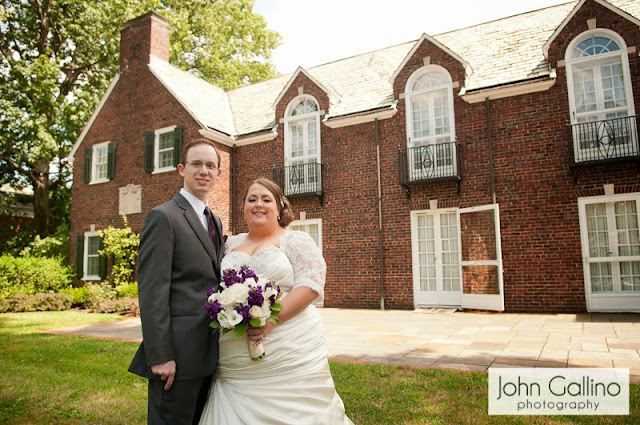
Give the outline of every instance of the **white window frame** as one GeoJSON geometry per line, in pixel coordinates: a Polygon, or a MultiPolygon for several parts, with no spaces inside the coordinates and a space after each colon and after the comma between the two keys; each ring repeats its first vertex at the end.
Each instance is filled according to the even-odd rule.
{"type": "Polygon", "coordinates": [[[107,182],[109,181],[109,146],[110,142],[109,141],[94,145],[91,152],[91,179],[89,184],[97,184],[107,182]],[[97,177],[97,172],[99,151],[104,150],[104,154],[105,162],[100,165],[104,165],[105,169],[105,177],[97,177]]]}
{"type": "MultiPolygon", "coordinates": [[[[627,116],[635,116],[635,101],[633,95],[628,55],[627,46],[623,38],[615,32],[604,28],[593,29],[582,33],[572,40],[565,52],[565,59],[568,97],[570,110],[570,120],[571,124],[578,124],[578,114],[576,110],[576,94],[574,88],[574,80],[573,78],[574,68],[582,65],[591,63],[593,69],[602,64],[619,58],[622,67],[624,90],[627,103],[627,116]],[[582,42],[589,38],[599,36],[608,38],[617,43],[621,50],[617,51],[574,59],[571,57],[576,47],[582,42]]],[[[573,140],[574,151],[576,152],[576,158],[580,158],[584,156],[591,158],[598,158],[597,151],[591,154],[581,155],[577,155],[577,152],[589,150],[580,147],[580,140],[574,135],[573,140]]],[[[601,115],[607,112],[606,108],[584,113],[581,115],[601,115]]],[[[597,99],[601,99],[603,95],[602,91],[596,93],[597,99]]],[[[610,113],[615,113],[616,109],[612,108],[610,113]]]]}
{"type": "MultiPolygon", "coordinates": [[[[434,144],[430,140],[436,136],[431,136],[423,138],[414,139],[413,104],[412,99],[418,96],[446,89],[448,106],[449,127],[450,131],[448,135],[451,143],[455,144],[456,139],[455,130],[454,97],[453,99],[453,84],[450,73],[443,67],[436,65],[426,65],[414,72],[407,81],[405,88],[406,127],[407,149],[434,144]],[[429,73],[436,73],[447,77],[447,83],[439,86],[431,87],[425,90],[417,91],[412,90],[413,86],[420,78],[429,73]]],[[[452,145],[452,165],[443,167],[451,168],[451,172],[447,172],[446,175],[457,173],[457,166],[456,149],[452,145]]],[[[414,162],[410,157],[407,162],[410,180],[415,180],[411,177],[418,172],[414,168],[414,162]]],[[[437,135],[438,138],[448,136],[445,134],[437,135]]]]}
{"type": "Polygon", "coordinates": [[[298,229],[292,229],[295,230],[299,230],[303,231],[308,234],[310,234],[307,229],[311,226],[318,226],[318,240],[316,242],[322,252],[322,219],[318,218],[319,219],[312,219],[296,220],[290,223],[289,226],[304,227],[304,230],[298,229]]]}
{"type": "MultiPolygon", "coordinates": [[[[160,153],[159,148],[160,136],[167,133],[171,133],[173,134],[177,126],[171,126],[155,130],[154,133],[154,170],[152,174],[164,173],[166,172],[175,171],[176,167],[173,165],[160,168],[159,163],[159,159],[160,153]]],[[[173,147],[175,144],[175,140],[173,140],[172,149],[176,149],[173,147]]],[[[174,160],[175,163],[175,157],[174,160]]]]}
{"type": "Polygon", "coordinates": [[[98,275],[88,275],[89,253],[89,238],[95,237],[100,238],[99,231],[93,231],[89,232],[85,232],[84,235],[83,260],[83,276],[82,280],[91,281],[98,281],[102,279],[99,274],[100,260],[100,256],[101,255],[97,254],[96,258],[98,258],[98,275]]]}
{"type": "MultiPolygon", "coordinates": [[[[319,102],[312,96],[303,94],[295,97],[289,104],[285,111],[284,126],[285,130],[284,137],[284,141],[285,167],[300,164],[292,164],[293,161],[298,161],[302,160],[304,164],[311,163],[321,163],[321,142],[320,119],[321,112],[319,102]],[[306,155],[301,158],[292,158],[292,137],[291,126],[296,125],[309,123],[310,122],[315,122],[316,138],[316,154],[313,156],[306,155]],[[316,105],[317,111],[301,115],[291,116],[294,109],[297,105],[306,100],[312,100],[316,105]]],[[[321,172],[314,177],[319,180],[311,184],[317,187],[321,187],[321,172]]],[[[287,194],[289,185],[287,184],[289,176],[285,174],[285,182],[284,186],[285,194],[287,194]]],[[[305,182],[303,186],[310,183],[305,183],[309,176],[305,176],[305,182]]]]}
{"type": "MultiPolygon", "coordinates": [[[[593,293],[591,291],[591,274],[590,265],[592,261],[598,261],[597,259],[591,260],[588,254],[589,250],[588,229],[587,225],[586,206],[590,204],[612,203],[626,201],[635,201],[638,213],[640,216],[640,193],[629,193],[625,194],[619,194],[578,198],[581,246],[583,262],[585,297],[587,311],[592,312],[640,312],[640,293],[636,292],[630,292],[616,291],[615,288],[620,282],[614,282],[614,291],[593,293]]],[[[640,261],[640,256],[612,256],[611,264],[618,263],[621,258],[628,261],[640,261]]],[[[617,245],[617,230],[609,225],[608,229],[610,241],[617,245]]],[[[618,274],[614,270],[613,274],[614,278],[618,274]]],[[[607,214],[607,218],[610,222],[611,218],[607,214]]]]}

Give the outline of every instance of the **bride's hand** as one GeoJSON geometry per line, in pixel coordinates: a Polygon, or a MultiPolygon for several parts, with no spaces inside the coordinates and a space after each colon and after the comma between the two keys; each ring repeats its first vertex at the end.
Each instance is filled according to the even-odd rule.
{"type": "Polygon", "coordinates": [[[262,342],[264,338],[269,334],[274,325],[270,322],[266,322],[268,323],[263,327],[258,328],[256,327],[249,327],[246,334],[248,339],[254,342],[255,346],[262,342]]]}

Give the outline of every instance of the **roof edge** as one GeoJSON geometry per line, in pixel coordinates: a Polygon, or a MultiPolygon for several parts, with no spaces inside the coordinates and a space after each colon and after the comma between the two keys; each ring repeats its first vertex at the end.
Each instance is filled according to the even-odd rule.
{"type": "Polygon", "coordinates": [[[275,109],[278,104],[282,99],[300,73],[302,73],[325,92],[330,98],[334,98],[338,103],[340,100],[340,94],[336,90],[329,86],[321,82],[310,73],[310,72],[299,66],[289,79],[287,83],[283,88],[275,100],[272,104],[272,109],[275,109]]]}
{"type": "MultiPolygon", "coordinates": [[[[565,18],[553,33],[543,46],[543,52],[544,56],[548,61],[548,55],[551,44],[568,23],[580,9],[587,0],[580,0],[572,10],[565,18]]],[[[611,4],[604,0],[592,0],[597,3],[635,24],[640,27],[640,20],[629,14],[623,10],[611,4]]]]}
{"type": "Polygon", "coordinates": [[[69,164],[73,165],[75,155],[86,135],[92,126],[95,120],[101,111],[114,88],[119,80],[120,74],[118,73],[111,82],[90,118],[85,125],[81,133],[76,141],[73,146],[72,149],[67,157],[69,164]]]}
{"type": "Polygon", "coordinates": [[[463,87],[459,94],[465,102],[472,104],[487,100],[485,99],[494,100],[509,97],[516,96],[545,91],[554,86],[556,82],[556,74],[554,69],[548,76],[541,77],[529,80],[520,81],[504,85],[477,89],[467,92],[463,87]]]}
{"type": "Polygon", "coordinates": [[[434,38],[425,33],[416,41],[413,47],[408,53],[389,79],[389,83],[393,86],[395,80],[398,75],[405,66],[409,60],[415,53],[420,45],[426,40],[432,43],[462,64],[465,70],[465,75],[468,76],[473,74],[473,70],[470,64],[459,55],[434,38]]]}

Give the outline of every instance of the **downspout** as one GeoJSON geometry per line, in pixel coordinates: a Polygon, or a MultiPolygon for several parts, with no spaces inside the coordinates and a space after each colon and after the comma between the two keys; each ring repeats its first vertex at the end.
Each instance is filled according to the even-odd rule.
{"type": "Polygon", "coordinates": [[[237,174],[236,162],[237,152],[237,145],[233,144],[231,153],[232,159],[231,158],[232,168],[230,171],[231,177],[231,205],[232,235],[237,234],[236,205],[237,185],[236,186],[237,174]]]}
{"type": "Polygon", "coordinates": [[[382,209],[381,177],[380,148],[379,125],[377,117],[374,122],[375,124],[376,150],[377,181],[378,209],[378,227],[379,255],[379,267],[380,271],[379,275],[380,283],[380,309],[385,310],[384,287],[384,268],[383,245],[383,232],[382,209]]]}
{"type": "Polygon", "coordinates": [[[487,131],[487,136],[489,152],[489,160],[490,182],[490,188],[493,205],[496,203],[495,185],[494,170],[493,148],[492,137],[492,128],[491,123],[490,104],[489,97],[486,97],[485,101],[486,109],[487,131]]]}

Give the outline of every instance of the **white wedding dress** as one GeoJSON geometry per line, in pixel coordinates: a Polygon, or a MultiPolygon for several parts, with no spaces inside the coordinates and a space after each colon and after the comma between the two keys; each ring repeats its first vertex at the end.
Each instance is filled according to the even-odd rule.
{"type": "MultiPolygon", "coordinates": [[[[323,322],[315,307],[311,305],[284,323],[277,325],[263,341],[266,355],[260,362],[250,361],[246,337],[235,338],[232,332],[220,336],[220,348],[218,365],[207,403],[200,421],[200,425],[324,424],[331,425],[352,423],[346,415],[343,403],[336,391],[330,371],[323,322]]],[[[226,254],[222,261],[222,270],[247,266],[261,276],[279,285],[285,297],[294,287],[306,286],[323,295],[326,266],[319,249],[310,236],[303,232],[286,230],[280,240],[280,246],[261,249],[253,255],[232,250],[243,242],[247,234],[242,234],[229,238],[225,247],[226,254]]]]}

